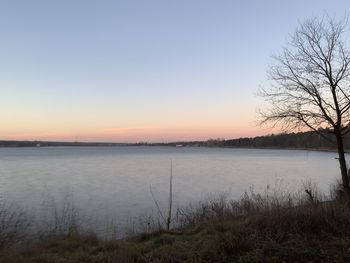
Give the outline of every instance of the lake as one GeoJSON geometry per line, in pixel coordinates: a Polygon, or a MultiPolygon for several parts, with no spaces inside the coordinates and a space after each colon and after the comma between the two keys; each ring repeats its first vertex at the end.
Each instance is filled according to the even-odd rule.
{"type": "Polygon", "coordinates": [[[164,147],[137,146],[133,147],[52,147],[30,148],[0,148],[0,194],[2,199],[19,205],[36,216],[41,214],[43,205],[54,201],[57,205],[68,196],[85,217],[94,219],[93,229],[102,234],[106,218],[114,218],[120,226],[125,226],[137,217],[156,212],[150,189],[163,209],[167,206],[171,160],[173,164],[173,195],[174,207],[194,203],[209,197],[225,194],[230,198],[238,198],[253,185],[256,192],[262,191],[268,186],[273,187],[277,186],[290,191],[300,188],[303,182],[310,180],[318,185],[322,190],[327,191],[330,184],[340,177],[336,153],[296,150],[241,149],[192,147],[164,147]]]}

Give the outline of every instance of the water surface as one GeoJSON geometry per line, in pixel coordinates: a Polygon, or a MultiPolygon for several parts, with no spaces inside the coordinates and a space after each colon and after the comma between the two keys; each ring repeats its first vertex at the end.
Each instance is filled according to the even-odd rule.
{"type": "Polygon", "coordinates": [[[114,217],[120,225],[126,225],[130,219],[156,211],[150,191],[150,186],[161,207],[166,207],[168,195],[170,166],[171,159],[173,164],[173,198],[175,207],[204,199],[210,196],[225,193],[232,198],[237,198],[253,185],[256,191],[262,191],[268,185],[273,188],[276,184],[292,191],[300,187],[303,182],[310,180],[318,184],[321,189],[327,191],[330,184],[340,177],[335,153],[295,150],[232,149],[225,148],[178,147],[44,147],[40,148],[0,148],[0,195],[6,200],[17,203],[34,213],[40,213],[40,208],[45,201],[53,199],[58,202],[68,193],[85,216],[99,219],[99,223],[95,224],[95,228],[102,228],[102,218],[114,217]]]}

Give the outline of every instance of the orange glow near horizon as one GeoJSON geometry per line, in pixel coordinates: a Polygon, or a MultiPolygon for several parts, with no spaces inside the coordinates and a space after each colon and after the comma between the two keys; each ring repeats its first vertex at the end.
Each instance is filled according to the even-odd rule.
{"type": "Polygon", "coordinates": [[[79,131],[75,132],[61,131],[35,132],[37,131],[18,133],[13,133],[3,136],[3,139],[8,140],[38,140],[42,141],[46,140],[51,141],[65,141],[98,142],[161,142],[180,141],[203,140],[214,138],[220,138],[229,139],[243,137],[252,137],[264,134],[271,133],[271,130],[268,130],[257,127],[252,127],[249,129],[245,129],[237,127],[228,128],[204,127],[186,127],[168,127],[146,126],[135,127],[125,128],[111,128],[99,129],[91,131],[79,131]]]}
{"type": "Polygon", "coordinates": [[[2,116],[4,123],[3,127],[0,131],[0,140],[25,140],[48,141],[113,142],[160,142],[206,140],[216,138],[229,139],[258,136],[273,133],[278,133],[278,129],[271,129],[257,125],[257,115],[252,104],[241,105],[242,104],[229,104],[219,107],[207,108],[203,107],[193,110],[187,110],[179,107],[169,110],[161,110],[147,114],[137,108],[129,109],[127,114],[117,114],[125,109],[110,111],[104,111],[100,108],[91,108],[69,113],[63,109],[57,113],[53,114],[48,106],[46,112],[42,106],[40,111],[18,108],[11,114],[2,116]]]}
{"type": "Polygon", "coordinates": [[[215,108],[211,111],[205,112],[199,110],[195,111],[168,113],[160,111],[152,115],[148,114],[143,116],[141,111],[123,116],[114,114],[110,112],[102,112],[99,108],[94,112],[80,112],[76,115],[61,114],[56,116],[45,115],[45,111],[42,111],[42,115],[35,115],[26,113],[25,110],[17,113],[15,117],[7,118],[3,118],[5,123],[4,127],[0,132],[0,139],[9,140],[65,141],[96,142],[159,142],[182,141],[204,140],[216,138],[229,139],[244,137],[251,137],[279,132],[275,129],[270,129],[263,127],[257,125],[257,117],[254,113],[254,107],[246,104],[246,108],[239,105],[232,105],[233,109],[238,108],[235,110],[215,108]]]}

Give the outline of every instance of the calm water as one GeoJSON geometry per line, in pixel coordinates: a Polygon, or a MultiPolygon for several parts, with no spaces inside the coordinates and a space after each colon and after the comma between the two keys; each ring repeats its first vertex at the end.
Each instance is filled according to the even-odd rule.
{"type": "Polygon", "coordinates": [[[20,204],[34,214],[40,213],[40,208],[45,201],[53,199],[59,203],[63,196],[69,195],[85,216],[99,218],[99,223],[95,224],[95,228],[102,228],[102,218],[114,217],[122,226],[133,218],[150,213],[156,209],[150,192],[150,186],[161,206],[165,208],[168,192],[170,163],[172,159],[174,180],[173,185],[174,207],[195,202],[210,196],[225,193],[233,198],[237,198],[252,185],[256,191],[262,191],[268,184],[272,187],[277,184],[291,190],[298,188],[305,181],[309,179],[318,184],[321,189],[328,190],[328,185],[340,176],[335,153],[292,150],[225,149],[215,148],[138,147],[49,147],[45,148],[0,148],[0,194],[3,199],[20,204]]]}

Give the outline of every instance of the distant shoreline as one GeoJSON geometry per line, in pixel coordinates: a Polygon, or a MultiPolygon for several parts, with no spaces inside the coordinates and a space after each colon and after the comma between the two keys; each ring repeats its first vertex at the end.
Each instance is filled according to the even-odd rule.
{"type": "MultiPolygon", "coordinates": [[[[0,141],[0,148],[27,148],[66,147],[126,147],[130,146],[137,147],[135,146],[160,147],[174,147],[185,148],[189,147],[194,148],[200,147],[209,148],[216,148],[239,149],[245,149],[280,150],[300,150],[307,151],[330,152],[337,152],[336,149],[328,148],[322,148],[288,147],[255,147],[233,146],[223,146],[215,145],[211,146],[207,145],[193,145],[192,141],[188,146],[185,142],[179,147],[177,143],[118,143],[84,142],[62,142],[40,141],[0,141]]],[[[204,141],[197,143],[204,143],[204,141]]]]}
{"type": "MultiPolygon", "coordinates": [[[[277,149],[300,150],[332,152],[337,152],[335,145],[329,141],[332,139],[328,130],[322,130],[317,132],[311,131],[305,132],[272,134],[263,136],[251,137],[245,137],[233,139],[214,139],[191,141],[156,142],[138,142],[134,143],[128,142],[70,142],[54,141],[24,140],[20,141],[16,140],[0,140],[0,147],[65,147],[105,147],[128,146],[158,146],[183,147],[201,147],[224,148],[264,149],[277,149]],[[329,137],[330,140],[326,140],[322,137],[329,137]]],[[[344,137],[344,148],[350,151],[350,134],[345,136],[344,137]]]]}

